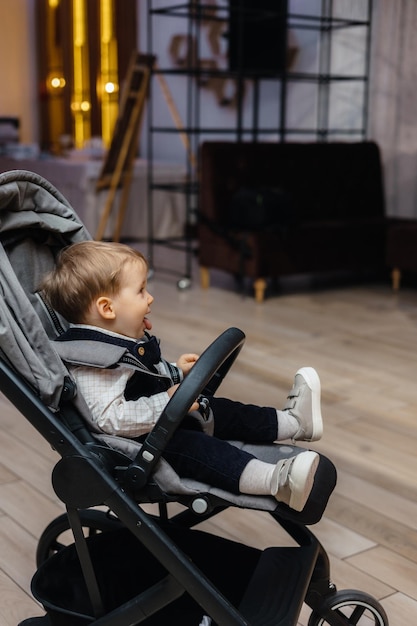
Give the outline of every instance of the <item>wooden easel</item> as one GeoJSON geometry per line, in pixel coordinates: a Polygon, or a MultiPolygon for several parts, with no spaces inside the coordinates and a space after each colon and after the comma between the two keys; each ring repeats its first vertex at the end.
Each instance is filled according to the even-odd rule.
{"type": "MultiPolygon", "coordinates": [[[[96,192],[108,188],[108,194],[95,237],[97,241],[101,240],[104,236],[118,188],[123,187],[112,241],[119,241],[128,199],[139,135],[140,126],[146,98],[148,93],[151,70],[156,68],[156,57],[149,55],[145,55],[135,51],[132,55],[120,103],[119,112],[114,131],[112,141],[96,185],[96,192]]],[[[157,73],[157,78],[171,115],[178,130],[183,144],[186,150],[188,160],[193,168],[196,166],[196,159],[168,86],[162,74],[157,73]]]]}
{"type": "MultiPolygon", "coordinates": [[[[197,163],[195,154],[193,153],[188,136],[184,130],[183,124],[168,86],[163,74],[157,74],[157,78],[163,95],[167,104],[171,115],[176,126],[179,131],[180,137],[187,154],[187,157],[192,168],[195,168],[197,163]]],[[[155,68],[157,67],[155,63],[155,68]]]]}
{"type": "Polygon", "coordinates": [[[108,193],[106,201],[95,236],[96,240],[102,240],[105,232],[115,199],[117,190],[121,187],[121,195],[113,237],[113,241],[119,241],[131,183],[135,156],[137,151],[139,132],[145,101],[148,93],[150,72],[156,57],[139,53],[135,51],[131,58],[121,98],[118,117],[115,126],[112,141],[96,184],[96,192],[108,188],[108,193]]]}

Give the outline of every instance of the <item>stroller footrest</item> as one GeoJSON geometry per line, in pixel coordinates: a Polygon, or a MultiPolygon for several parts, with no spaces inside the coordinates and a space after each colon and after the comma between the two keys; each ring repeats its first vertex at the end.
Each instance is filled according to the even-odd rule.
{"type": "Polygon", "coordinates": [[[25,619],[24,621],[19,623],[18,626],[52,626],[48,616],[46,615],[42,617],[36,617],[25,619]]]}
{"type": "Polygon", "coordinates": [[[289,547],[269,548],[263,551],[239,607],[241,614],[254,626],[296,626],[299,614],[307,592],[316,559],[316,551],[310,546],[302,546],[300,547],[289,547]]]}

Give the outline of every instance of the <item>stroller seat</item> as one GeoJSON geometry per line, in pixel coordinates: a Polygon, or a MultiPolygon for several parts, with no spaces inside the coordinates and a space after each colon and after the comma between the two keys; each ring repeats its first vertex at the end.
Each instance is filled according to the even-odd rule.
{"type": "MultiPolygon", "coordinates": [[[[52,472],[53,489],[66,507],[66,513],[50,523],[39,540],[36,571],[31,590],[47,611],[43,618],[28,618],[20,626],[33,624],[59,626],[86,624],[124,626],[129,624],[168,625],[296,625],[304,601],[312,608],[308,626],[327,623],[341,626],[369,624],[389,625],[380,603],[366,593],[353,590],[339,592],[330,579],[329,560],[323,547],[307,527],[321,518],[336,481],[336,471],[331,461],[321,454],[313,488],[304,510],[298,513],[271,497],[237,496],[189,479],[181,479],[162,457],[165,445],[178,427],[188,406],[201,393],[213,395],[238,355],[246,337],[238,328],[228,328],[207,348],[172,398],[144,444],[91,432],[88,426],[88,410],[51,341],[67,323],[47,307],[35,289],[44,273],[53,267],[57,253],[66,245],[91,238],[68,202],[52,185],[34,173],[17,170],[0,174],[0,390],[47,440],[60,457],[52,472]],[[229,506],[266,511],[297,542],[297,549],[274,546],[262,551],[205,533],[194,527],[229,506]],[[64,529],[71,528],[75,541],[66,547],[56,540],[64,529]],[[171,517],[166,514],[169,502],[184,504],[184,511],[171,517]],[[142,504],[158,503],[159,516],[148,514],[142,504]]],[[[232,442],[270,463],[305,450],[294,445],[254,445],[232,442]]]]}

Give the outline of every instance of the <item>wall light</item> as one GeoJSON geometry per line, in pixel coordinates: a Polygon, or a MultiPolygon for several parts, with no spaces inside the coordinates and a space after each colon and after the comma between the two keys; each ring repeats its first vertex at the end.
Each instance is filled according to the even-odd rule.
{"type": "Polygon", "coordinates": [[[118,86],[116,83],[109,81],[104,86],[104,91],[108,94],[112,94],[117,92],[118,90],[118,86]]]}
{"type": "Polygon", "coordinates": [[[63,89],[65,87],[66,83],[66,82],[63,76],[53,75],[49,77],[48,83],[50,87],[53,90],[63,89]]]}

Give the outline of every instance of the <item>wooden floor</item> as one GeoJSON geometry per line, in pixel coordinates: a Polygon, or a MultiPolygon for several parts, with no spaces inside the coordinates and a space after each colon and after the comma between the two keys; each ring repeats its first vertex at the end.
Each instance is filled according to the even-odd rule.
{"type": "MultiPolygon", "coordinates": [[[[296,370],[305,365],[314,366],[320,373],[325,431],[322,440],[312,446],[333,459],[338,471],[338,484],[322,520],[313,529],[330,555],[333,580],[339,589],[353,588],[365,591],[380,599],[388,614],[391,626],[409,626],[417,620],[417,290],[404,289],[395,296],[388,285],[311,289],[302,285],[258,304],[218,285],[201,292],[196,281],[189,291],[177,291],[174,279],[158,274],[149,287],[155,298],[152,310],[153,332],[161,337],[165,357],[173,361],[183,351],[202,351],[221,331],[230,326],[239,326],[247,335],[245,347],[221,388],[221,393],[244,401],[282,406],[296,370]]],[[[0,626],[16,626],[21,619],[43,613],[30,594],[30,581],[35,570],[34,557],[38,538],[43,529],[63,509],[50,484],[51,470],[58,457],[6,400],[0,398],[1,419],[0,446],[0,626]]],[[[277,532],[277,525],[263,513],[233,510],[220,514],[207,525],[217,533],[263,547],[287,540],[277,532]]],[[[300,625],[307,625],[309,611],[305,606],[300,617],[300,625]]]]}

